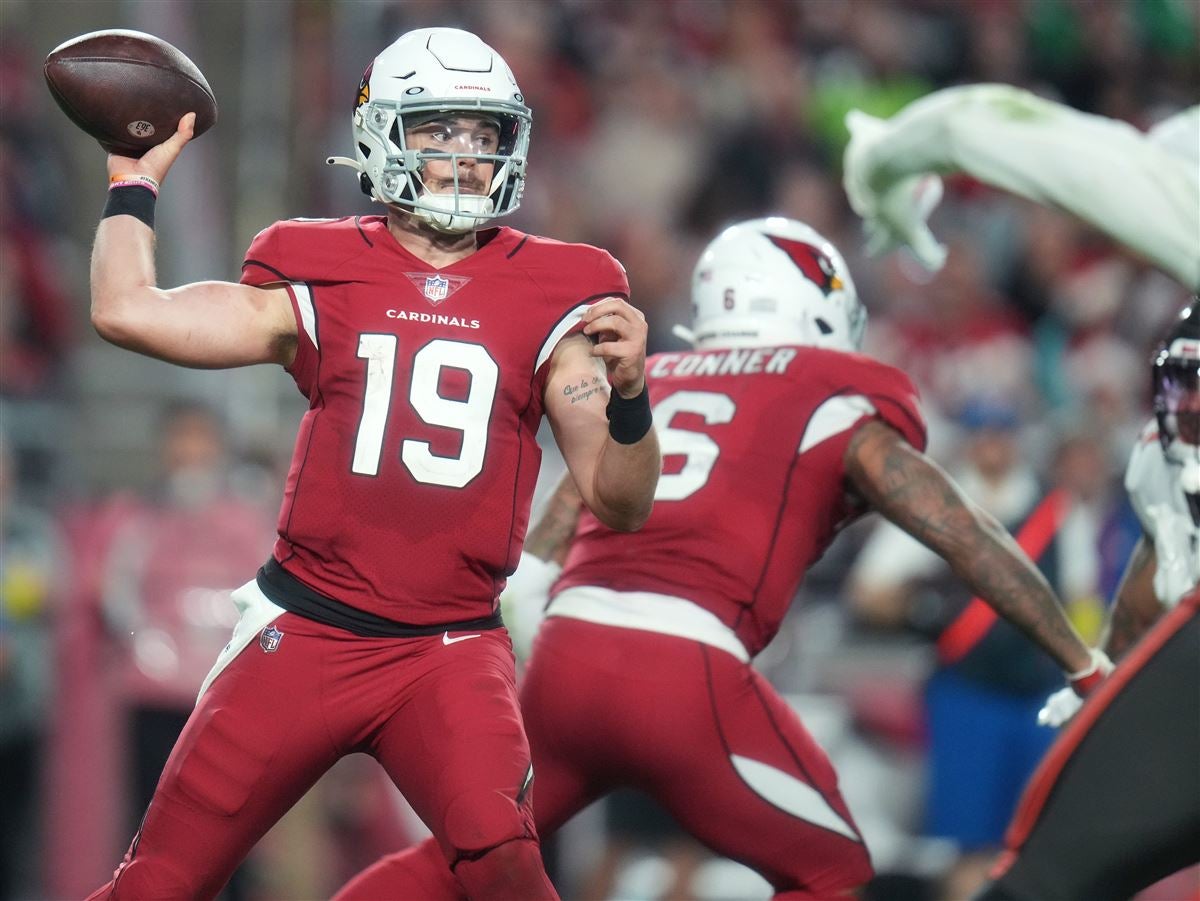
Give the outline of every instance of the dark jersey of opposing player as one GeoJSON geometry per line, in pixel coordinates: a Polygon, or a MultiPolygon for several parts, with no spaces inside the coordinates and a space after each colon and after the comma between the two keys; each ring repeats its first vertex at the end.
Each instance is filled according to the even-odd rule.
{"type": "Polygon", "coordinates": [[[925,449],[925,428],[914,387],[903,372],[863,356],[815,348],[788,346],[654,355],[648,362],[648,379],[664,461],[653,512],[645,527],[634,534],[609,531],[585,510],[556,590],[589,585],[620,591],[652,592],[686,598],[712,612],[736,633],[752,656],[762,649],[775,634],[806,569],[821,556],[840,528],[864,511],[847,495],[843,456],[855,428],[866,418],[878,418],[897,429],[914,448],[925,449]]]}
{"type": "Polygon", "coordinates": [[[490,616],[506,574],[516,565],[541,456],[536,440],[550,355],[561,338],[582,327],[579,317],[587,304],[609,295],[628,296],[624,271],[608,253],[590,246],[565,244],[503,228],[479,232],[481,248],[474,255],[438,270],[406,251],[390,234],[384,217],[278,222],[255,237],[242,267],[244,284],[286,283],[298,322],[299,347],[290,372],[310,405],[299,429],[280,515],[274,557],[288,573],[322,595],[395,622],[428,626],[490,616]]]}

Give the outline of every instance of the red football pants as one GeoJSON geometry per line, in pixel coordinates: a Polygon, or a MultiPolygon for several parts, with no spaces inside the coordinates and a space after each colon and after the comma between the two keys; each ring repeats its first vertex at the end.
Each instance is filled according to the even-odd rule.
{"type": "MultiPolygon", "coordinates": [[[[839,791],[834,768],[791,708],[757,672],[728,653],[689,640],[551,616],[541,628],[520,694],[536,771],[534,810],[539,831],[546,835],[598,797],[620,786],[634,787],[656,798],[686,829],[719,854],[749,865],[771,882],[781,898],[836,898],[867,882],[873,874],[868,855],[839,791]]],[[[382,860],[338,892],[337,901],[375,901],[382,898],[459,899],[470,895],[455,881],[432,842],[382,860]]]]}
{"type": "Polygon", "coordinates": [[[143,824],[112,881],[90,897],[146,900],[214,897],[257,840],[343,755],[364,751],[378,760],[437,839],[443,858],[480,897],[556,898],[542,868],[527,790],[529,751],[516,701],[514,662],[508,633],[501,628],[445,645],[442,636],[398,639],[364,638],[287,613],[273,623],[283,633],[274,651],[255,640],[228,665],[201,698],[167,763],[143,824]]]}

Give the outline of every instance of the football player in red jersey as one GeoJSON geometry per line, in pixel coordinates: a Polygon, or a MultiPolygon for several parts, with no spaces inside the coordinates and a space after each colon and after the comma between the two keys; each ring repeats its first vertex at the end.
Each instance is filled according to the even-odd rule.
{"type": "Polygon", "coordinates": [[[540,459],[535,433],[544,412],[588,508],[613,529],[637,529],[649,514],[661,462],[644,380],[646,325],[628,301],[625,272],[606,252],[487,226],[520,202],[531,117],[509,68],[493,50],[470,33],[436,27],[407,33],[376,58],[360,86],[353,122],[356,159],[335,160],[357,169],[363,189],[387,208],[382,216],[276,223],[253,239],[240,283],[204,282],[164,291],[154,284],[152,213],[158,185],[191,135],[194,117],[186,115],[174,137],[139,159],[108,157],[112,189],[94,242],[91,320],[112,343],[182,365],[209,369],[272,362],[285,367],[311,404],[299,430],[271,559],[235,596],[243,617],[208,679],[124,861],[96,898],[202,898],[215,896],[247,850],[341,755],[364,751],[379,760],[435,836],[451,868],[474,897],[528,899],[555,897],[541,863],[530,807],[531,759],[517,703],[512,648],[496,600],[519,556],[540,459]]]}
{"type": "MultiPolygon", "coordinates": [[[[539,779],[535,810],[539,831],[548,833],[597,797],[623,784],[654,795],[681,824],[718,853],[750,865],[770,881],[780,899],[847,898],[872,875],[870,859],[827,757],[786,702],[749,664],[775,634],[805,572],[846,524],[872,507],[939,552],[970,587],[1053,656],[1083,692],[1099,679],[1101,666],[1066,619],[1047,583],[1006,532],[923,454],[925,430],[915,390],[904,374],[858,353],[866,317],[843,261],[834,247],[802,223],[772,217],[731,226],[708,246],[696,267],[693,283],[695,352],[657,354],[646,363],[665,463],[650,520],[636,536],[614,532],[584,511],[565,482],[526,547],[548,561],[569,541],[569,552],[534,647],[520,694],[539,779]]],[[[339,901],[394,897],[455,898],[471,892],[452,876],[435,844],[429,842],[380,861],[341,891],[339,901]]]]}

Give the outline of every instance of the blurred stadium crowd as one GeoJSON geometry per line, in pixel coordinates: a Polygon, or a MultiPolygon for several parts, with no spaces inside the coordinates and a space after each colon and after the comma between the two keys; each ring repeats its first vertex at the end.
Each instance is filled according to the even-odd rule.
{"type": "MultiPolygon", "coordinates": [[[[1119,482],[1132,442],[1148,413],[1148,352],[1186,298],[1181,287],[1069,218],[953,178],[933,226],[951,247],[947,267],[932,278],[902,254],[869,260],[839,182],[847,109],[885,116],[937,87],[982,80],[1008,83],[1145,128],[1200,97],[1199,8],[1192,0],[549,0],[275,2],[176,0],[3,0],[0,6],[0,757],[3,851],[0,898],[81,896],[102,880],[138,816],[198,686],[236,616],[226,596],[266,559],[292,427],[304,404],[282,371],[194,374],[105,347],[87,326],[87,253],[104,192],[103,153],[54,108],[38,67],[55,45],[85,31],[120,26],[153,32],[179,46],[205,71],[221,105],[220,120],[166,185],[159,211],[161,283],[236,276],[242,252],[258,229],[279,218],[369,212],[351,177],[323,165],[326,154],[347,152],[351,104],[363,65],[398,33],[417,26],[454,25],[476,31],[509,61],[535,114],[528,191],[513,227],[608,248],[627,266],[634,302],[651,320],[651,350],[678,349],[670,327],[689,320],[688,280],[699,248],[727,221],[774,212],[807,221],[843,250],[870,313],[866,350],[912,375],[931,423],[932,451],[986,507],[1014,528],[1051,488],[1063,488],[1074,502],[1042,564],[1086,636],[1093,638],[1138,529],[1119,482]]],[[[1031,736],[1022,771],[994,775],[995,793],[968,816],[936,797],[942,767],[978,752],[937,724],[946,669],[990,698],[1033,709],[1060,681],[1010,642],[953,667],[936,658],[934,639],[966,599],[954,580],[871,519],[846,533],[806,582],[787,628],[759,661],[828,748],[876,859],[879,898],[964,898],[975,855],[995,845],[1024,776],[1050,736],[1031,736]]],[[[341,766],[273,833],[228,891],[237,898],[321,898],[374,856],[418,833],[372,769],[341,766]]],[[[765,882],[713,863],[634,797],[584,816],[551,846],[560,886],[575,897],[768,897],[765,882]]],[[[999,732],[982,740],[1012,749],[1015,738],[999,732]]]]}

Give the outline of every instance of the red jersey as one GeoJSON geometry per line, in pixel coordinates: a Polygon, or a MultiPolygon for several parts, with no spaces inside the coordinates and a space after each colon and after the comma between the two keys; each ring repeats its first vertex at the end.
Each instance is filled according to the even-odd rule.
{"type": "Polygon", "coordinates": [[[683,597],[708,610],[734,631],[752,656],[773,638],[807,568],[822,555],[840,528],[864,511],[847,496],[843,456],[852,435],[862,421],[877,417],[897,429],[911,445],[923,451],[926,435],[915,389],[904,373],[864,356],[816,348],[788,346],[657,354],[648,360],[647,373],[663,457],[663,468],[650,521],[637,533],[614,533],[584,510],[556,592],[579,585],[683,597]]]}
{"type": "Polygon", "coordinates": [[[242,265],[244,284],[286,283],[297,319],[299,346],[289,372],[311,404],[300,425],[279,519],[274,557],[291,575],[321,594],[375,615],[406,624],[429,625],[487,617],[494,611],[498,594],[519,556],[540,461],[536,440],[550,355],[561,338],[580,329],[585,306],[608,295],[627,297],[628,284],[621,266],[604,250],[526,235],[509,228],[482,230],[478,252],[438,271],[406,250],[390,235],[384,216],[280,222],[257,234],[242,265]]]}

